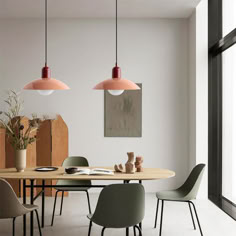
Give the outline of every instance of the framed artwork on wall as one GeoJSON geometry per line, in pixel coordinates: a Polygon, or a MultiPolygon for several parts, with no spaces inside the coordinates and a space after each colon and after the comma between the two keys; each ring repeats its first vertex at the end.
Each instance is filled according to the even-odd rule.
{"type": "Polygon", "coordinates": [[[110,95],[108,91],[104,90],[104,137],[142,137],[142,88],[142,84],[137,84],[141,89],[139,90],[128,90],[124,91],[121,95],[117,96],[110,95]]]}

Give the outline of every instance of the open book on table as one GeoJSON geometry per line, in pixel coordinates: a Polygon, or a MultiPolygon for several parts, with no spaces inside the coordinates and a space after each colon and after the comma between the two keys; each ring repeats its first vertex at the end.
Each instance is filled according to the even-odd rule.
{"type": "Polygon", "coordinates": [[[91,169],[85,168],[76,168],[76,169],[75,173],[70,173],[72,174],[66,173],[64,174],[68,175],[114,175],[114,171],[113,170],[98,168],[91,169]]]}

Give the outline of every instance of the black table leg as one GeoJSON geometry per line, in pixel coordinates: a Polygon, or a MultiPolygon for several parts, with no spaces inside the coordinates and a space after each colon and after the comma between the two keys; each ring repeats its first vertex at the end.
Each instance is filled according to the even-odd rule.
{"type": "MultiPolygon", "coordinates": [[[[141,223],[140,221],[139,226],[142,231],[142,222],[141,223]]],[[[139,180],[139,184],[142,184],[142,180],[139,180]]]]}
{"type": "MultiPolygon", "coordinates": [[[[128,184],[130,181],[131,180],[124,180],[124,184],[128,184]]],[[[140,221],[139,226],[142,231],[142,222],[141,223],[140,221]]],[[[139,184],[142,184],[142,180],[139,180],[139,184]]],[[[126,235],[128,232],[128,227],[126,230],[126,235]]]]}
{"type": "MultiPolygon", "coordinates": [[[[26,180],[24,178],[23,183],[23,204],[26,204],[26,186],[25,188],[26,184],[26,180]]],[[[24,215],[23,218],[23,235],[26,236],[26,215],[24,215]]]]}
{"type": "MultiPolygon", "coordinates": [[[[34,200],[34,180],[30,180],[30,204],[32,204],[33,206],[34,200]]],[[[33,210],[30,214],[30,235],[33,236],[34,234],[34,214],[33,210]]]]}
{"type": "Polygon", "coordinates": [[[42,210],[41,223],[41,227],[44,228],[44,224],[45,210],[45,186],[44,188],[45,184],[45,180],[42,180],[42,210]]]}

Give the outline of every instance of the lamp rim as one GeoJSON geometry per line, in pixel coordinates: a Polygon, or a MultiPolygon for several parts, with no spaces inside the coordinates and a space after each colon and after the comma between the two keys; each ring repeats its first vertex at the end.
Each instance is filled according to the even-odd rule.
{"type": "Polygon", "coordinates": [[[52,78],[40,78],[31,82],[24,86],[24,90],[69,90],[70,88],[64,83],[56,79],[52,78]]]}
{"type": "Polygon", "coordinates": [[[131,81],[126,79],[121,78],[117,79],[115,78],[111,78],[106,80],[105,80],[97,84],[93,89],[98,90],[140,90],[140,87],[138,85],[131,81]]]}

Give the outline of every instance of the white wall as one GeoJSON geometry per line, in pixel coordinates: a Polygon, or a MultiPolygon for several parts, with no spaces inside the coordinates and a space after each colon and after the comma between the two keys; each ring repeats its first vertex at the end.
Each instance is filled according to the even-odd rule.
{"type": "MultiPolygon", "coordinates": [[[[144,166],[153,167],[168,168],[176,172],[176,178],[146,183],[147,191],[155,191],[179,186],[185,179],[189,172],[188,127],[188,21],[183,19],[164,20],[158,19],[123,19],[119,21],[119,64],[122,69],[123,77],[143,84],[143,138],[105,138],[103,133],[104,127],[104,121],[103,92],[91,90],[99,82],[111,76],[111,70],[114,65],[115,50],[114,31],[114,20],[108,19],[86,19],[82,20],[72,19],[50,19],[49,26],[49,63],[54,77],[63,81],[71,87],[70,91],[55,92],[52,96],[47,97],[41,96],[34,92],[24,91],[23,95],[25,100],[25,112],[28,114],[32,112],[47,113],[58,113],[63,116],[69,128],[69,155],[82,155],[88,157],[91,166],[109,166],[126,161],[126,152],[131,151],[144,156],[144,166]]],[[[0,20],[0,85],[1,101],[6,89],[15,89],[19,90],[27,83],[39,77],[44,61],[44,48],[43,21],[35,19],[13,20],[0,20]]]]}
{"type": "MultiPolygon", "coordinates": [[[[197,7],[189,19],[189,63],[190,67],[189,72],[189,129],[190,145],[189,153],[190,159],[189,164],[190,170],[197,164],[201,163],[205,163],[207,166],[208,160],[208,22],[208,0],[202,0],[197,7]]],[[[205,167],[205,172],[199,194],[199,198],[208,198],[208,177],[207,179],[208,171],[207,172],[208,166],[205,167]]]]}
{"type": "Polygon", "coordinates": [[[189,99],[189,169],[191,170],[196,164],[196,10],[195,10],[189,19],[188,25],[189,35],[189,46],[188,50],[189,60],[189,95],[188,93],[189,99]]]}

